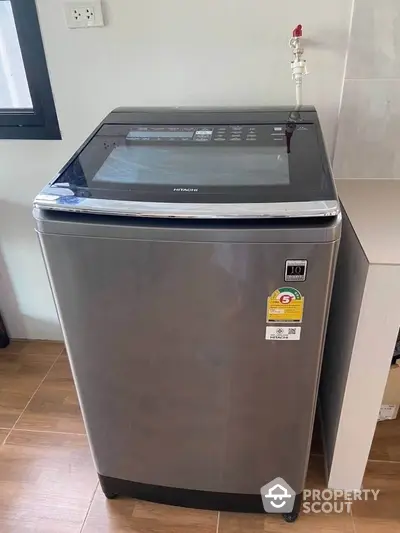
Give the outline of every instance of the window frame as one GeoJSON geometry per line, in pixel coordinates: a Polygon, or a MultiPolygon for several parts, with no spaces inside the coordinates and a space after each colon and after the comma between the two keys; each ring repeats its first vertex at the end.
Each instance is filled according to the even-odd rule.
{"type": "Polygon", "coordinates": [[[15,108],[0,108],[0,139],[61,139],[61,135],[54,102],[46,60],[37,12],[35,0],[0,0],[1,1],[10,1],[13,13],[24,66],[30,92],[33,109],[15,108]]]}

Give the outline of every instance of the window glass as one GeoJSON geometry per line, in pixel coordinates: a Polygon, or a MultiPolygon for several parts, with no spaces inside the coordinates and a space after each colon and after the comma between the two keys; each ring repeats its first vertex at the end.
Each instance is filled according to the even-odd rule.
{"type": "Polygon", "coordinates": [[[0,2],[0,108],[7,109],[32,109],[32,103],[16,29],[11,3],[12,2],[4,0],[0,2]]]}

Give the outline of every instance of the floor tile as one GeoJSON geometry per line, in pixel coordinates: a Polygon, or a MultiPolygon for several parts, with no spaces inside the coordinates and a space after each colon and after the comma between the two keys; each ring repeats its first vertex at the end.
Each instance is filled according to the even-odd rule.
{"type": "Polygon", "coordinates": [[[60,342],[44,341],[34,341],[12,340],[9,345],[5,348],[0,350],[0,356],[5,353],[18,354],[27,354],[36,355],[40,354],[55,355],[60,355],[64,348],[64,344],[60,342]]]}
{"type": "Polygon", "coordinates": [[[353,533],[353,525],[351,515],[347,514],[301,514],[296,522],[289,524],[285,522],[280,514],[274,515],[263,515],[228,513],[221,513],[220,517],[218,533],[279,533],[283,532],[292,533],[353,533]]]}
{"type": "Polygon", "coordinates": [[[0,353],[0,428],[11,428],[15,423],[35,391],[45,376],[58,355],[52,354],[14,354],[8,353],[0,353]]]}
{"type": "Polygon", "coordinates": [[[369,460],[400,461],[400,417],[394,420],[387,420],[378,422],[370,452],[369,460]]]}
{"type": "Polygon", "coordinates": [[[87,441],[85,436],[65,435],[19,431],[12,431],[4,445],[0,447],[0,533],[79,533],[82,524],[97,484],[97,477],[92,462],[87,441]]]}
{"type": "Polygon", "coordinates": [[[99,487],[89,513],[82,533],[126,533],[130,532],[141,533],[216,533],[218,514],[217,512],[188,509],[163,505],[159,505],[127,498],[119,498],[107,501],[99,487]]]}
{"type": "Polygon", "coordinates": [[[65,355],[61,355],[35,395],[16,426],[17,429],[28,429],[69,433],[84,434],[85,430],[73,381],[68,359],[65,355]]]}
{"type": "Polygon", "coordinates": [[[9,432],[9,430],[7,429],[0,429],[0,445],[2,445],[7,436],[9,432]]]}
{"type": "Polygon", "coordinates": [[[363,489],[381,489],[376,502],[371,500],[353,503],[353,515],[356,533],[400,533],[400,463],[376,462],[369,462],[366,471],[363,484],[363,489]]]}

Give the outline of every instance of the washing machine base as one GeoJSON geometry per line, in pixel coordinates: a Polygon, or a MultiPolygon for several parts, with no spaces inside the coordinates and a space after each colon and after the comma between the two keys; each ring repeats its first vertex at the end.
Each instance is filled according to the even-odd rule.
{"type": "MultiPolygon", "coordinates": [[[[166,487],[146,484],[114,478],[99,475],[100,484],[105,496],[110,499],[120,496],[126,496],[162,504],[201,509],[220,511],[237,512],[264,513],[260,494],[237,494],[212,492],[166,487]]],[[[299,513],[302,501],[302,493],[297,495],[293,511],[287,515],[283,515],[286,521],[291,522],[296,520],[299,513]]]]}

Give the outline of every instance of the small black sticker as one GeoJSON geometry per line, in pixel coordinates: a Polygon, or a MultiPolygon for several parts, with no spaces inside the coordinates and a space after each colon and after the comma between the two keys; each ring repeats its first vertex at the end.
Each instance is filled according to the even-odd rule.
{"type": "Polygon", "coordinates": [[[307,276],[307,272],[308,260],[287,260],[285,266],[285,281],[290,282],[304,282],[307,276]]]}

